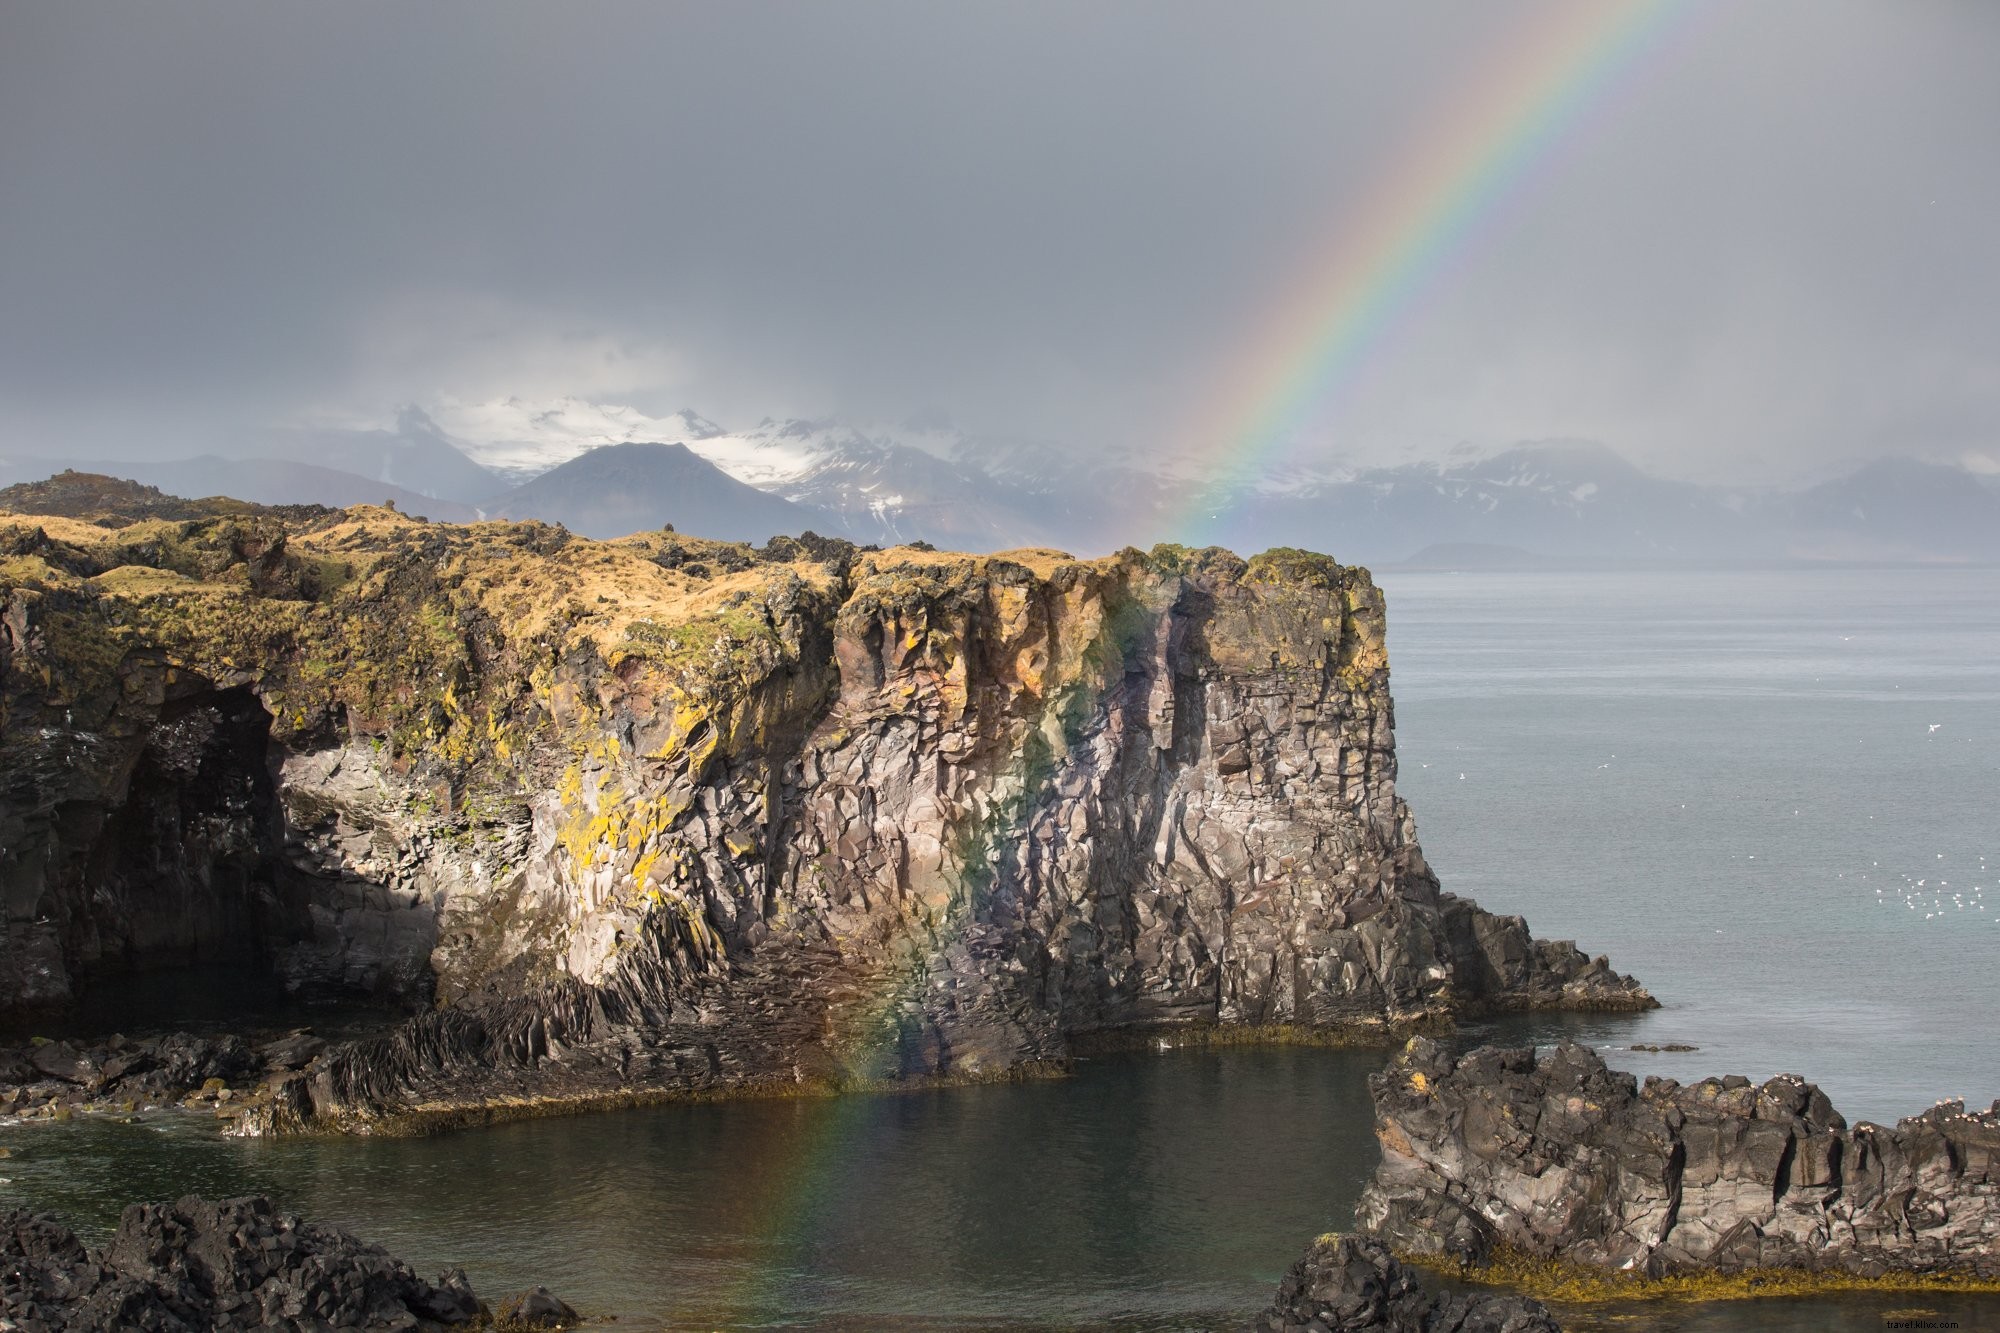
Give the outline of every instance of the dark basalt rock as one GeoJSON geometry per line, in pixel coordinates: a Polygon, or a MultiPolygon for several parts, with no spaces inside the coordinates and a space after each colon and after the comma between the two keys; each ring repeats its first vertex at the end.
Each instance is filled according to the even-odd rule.
{"type": "Polygon", "coordinates": [[[259,971],[305,997],[371,995],[422,1012],[387,1038],[266,1057],[284,1076],[237,1121],[240,1132],[397,1131],[535,1110],[760,1087],[1017,1077],[1064,1064],[1073,1042],[1180,1028],[1376,1041],[1493,1010],[1649,1008],[1651,996],[1607,963],[1441,891],[1399,795],[1382,596],[1366,571],[1286,548],[1250,558],[1171,546],[1085,561],[1042,550],[967,557],[911,548],[869,552],[804,537],[753,548],[655,533],[596,543],[533,524],[439,525],[360,507],[341,514],[214,516],[96,528],[58,517],[0,518],[0,535],[23,549],[0,568],[0,1018],[16,1026],[127,975],[213,962],[259,971]]]}
{"type": "Polygon", "coordinates": [[[0,1326],[26,1333],[222,1333],[227,1330],[278,1330],[282,1333],[327,1333],[331,1330],[426,1330],[469,1324],[486,1313],[460,1272],[453,1271],[429,1283],[384,1250],[343,1232],[278,1211],[267,1198],[251,1197],[213,1202],[190,1196],[175,1203],[128,1207],[112,1240],[102,1251],[92,1251],[52,1218],[19,1210],[0,1217],[0,1326]]]}
{"type": "Polygon", "coordinates": [[[1539,1302],[1523,1296],[1484,1292],[1440,1293],[1426,1289],[1414,1271],[1396,1260],[1384,1242],[1371,1237],[1322,1237],[1294,1264],[1280,1284],[1275,1303],[1244,1328],[1244,1333],[1559,1333],[1559,1326],[1539,1302]]]}
{"type": "Polygon", "coordinates": [[[117,1035],[90,1042],[53,1041],[0,1050],[0,1112],[28,1119],[56,1118],[76,1110],[132,1113],[147,1108],[178,1104],[225,1108],[244,1099],[267,1076],[303,1067],[326,1043],[306,1033],[295,1033],[257,1048],[234,1033],[217,1036],[176,1033],[135,1039],[117,1035]]]}
{"type": "Polygon", "coordinates": [[[541,1328],[562,1328],[574,1325],[580,1318],[577,1312],[545,1287],[537,1286],[529,1291],[503,1301],[494,1309],[494,1318],[502,1327],[541,1328]]]}
{"type": "Polygon", "coordinates": [[[1791,1074],[1757,1085],[1737,1075],[1688,1085],[1612,1071],[1589,1049],[1568,1043],[1551,1050],[1482,1048],[1456,1058],[1435,1043],[1418,1037],[1371,1083],[1383,1160],[1357,1208],[1357,1223],[1403,1252],[1451,1255],[1477,1263],[1503,1246],[1527,1256],[1650,1275],[1792,1267],[1878,1277],[1891,1273],[2000,1275],[2000,1105],[1979,1114],[1947,1101],[1890,1129],[1863,1122],[1850,1128],[1818,1088],[1791,1074]]]}

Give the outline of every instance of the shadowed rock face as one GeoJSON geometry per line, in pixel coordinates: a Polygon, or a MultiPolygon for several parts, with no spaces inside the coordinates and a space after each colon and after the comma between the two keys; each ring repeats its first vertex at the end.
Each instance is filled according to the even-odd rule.
{"type": "Polygon", "coordinates": [[[1244,1333],[1560,1333],[1560,1327],[1540,1303],[1528,1297],[1490,1292],[1440,1293],[1426,1289],[1418,1275],[1392,1257],[1388,1244],[1368,1236],[1319,1239],[1284,1276],[1274,1304],[1246,1327],[1244,1333]]]}
{"type": "MultiPolygon", "coordinates": [[[[417,948],[440,1007],[376,1043],[331,1049],[243,1118],[245,1129],[389,1128],[544,1105],[740,1086],[1007,1073],[1063,1060],[1076,1034],[1181,1024],[1365,1033],[1490,1008],[1643,1007],[1651,998],[1605,964],[1439,891],[1398,795],[1381,598],[1365,573],[1304,552],[1134,551],[1090,562],[1043,551],[972,557],[799,538],[751,549],[658,533],[599,544],[535,524],[450,527],[358,510],[309,518],[236,517],[98,528],[46,519],[9,537],[4,744],[30,764],[69,744],[143,754],[160,706],[129,683],[148,661],[188,688],[238,691],[266,716],[260,859],[273,909],[300,921],[270,955],[291,974],[357,986],[403,976],[417,948]]],[[[90,918],[88,861],[10,865],[10,929],[64,967],[79,958],[64,920],[90,918]]],[[[125,797],[105,764],[74,763],[66,802],[112,815],[125,797]]],[[[0,812],[33,837],[49,837],[50,807],[21,801],[0,812]]]]}
{"type": "Polygon", "coordinates": [[[1457,1058],[1419,1037],[1382,1073],[1371,1077],[1383,1161],[1357,1208],[1357,1223],[1402,1251],[1484,1259],[1500,1244],[1532,1256],[1649,1274],[1777,1267],[1838,1270],[1873,1277],[1892,1272],[2000,1274],[2000,1108],[1970,1115],[1959,1102],[1943,1103],[1890,1129],[1863,1122],[1850,1129],[1816,1087],[1788,1074],[1757,1085],[1736,1076],[1686,1085],[1610,1071],[1593,1051],[1569,1043],[1539,1057],[1533,1049],[1482,1049],[1457,1058]]]}

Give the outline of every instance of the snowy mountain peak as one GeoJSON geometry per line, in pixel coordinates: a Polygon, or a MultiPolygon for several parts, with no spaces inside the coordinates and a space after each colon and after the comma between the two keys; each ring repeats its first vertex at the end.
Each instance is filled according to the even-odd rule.
{"type": "Polygon", "coordinates": [[[687,408],[658,418],[626,405],[597,403],[577,398],[531,399],[511,397],[472,403],[446,398],[426,410],[408,408],[452,440],[461,451],[482,465],[514,481],[530,479],[601,445],[647,442],[692,443],[726,436],[724,428],[687,408]]]}

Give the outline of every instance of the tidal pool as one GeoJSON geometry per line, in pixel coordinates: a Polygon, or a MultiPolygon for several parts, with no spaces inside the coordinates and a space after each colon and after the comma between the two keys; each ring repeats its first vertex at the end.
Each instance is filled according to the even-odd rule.
{"type": "Polygon", "coordinates": [[[189,1194],[269,1193],[287,1207],[382,1243],[423,1270],[463,1265],[484,1294],[543,1282],[588,1312],[618,1315],[618,1329],[982,1327],[1223,1328],[1266,1303],[1282,1273],[1315,1234],[1348,1225],[1354,1200],[1376,1161],[1366,1080],[1382,1053],[1307,1049],[1179,1050],[1085,1061],[1073,1080],[937,1089],[900,1094],[686,1105],[528,1121],[422,1140],[223,1140],[203,1121],[165,1113],[136,1125],[95,1122],[7,1129],[6,1199],[56,1211],[89,1233],[106,1233],[125,1204],[189,1194]]]}
{"type": "MultiPolygon", "coordinates": [[[[621,1330],[797,1329],[988,1329],[1217,1330],[1232,1328],[1269,1301],[1281,1274],[1317,1233],[1349,1227],[1354,1203],[1377,1160],[1366,1081],[1385,1053],[1303,1048],[1177,1049],[1086,1061],[1071,1080],[925,1090],[903,1094],[696,1104],[535,1120],[425,1139],[228,1140],[204,1117],[162,1112],[133,1125],[101,1120],[0,1129],[16,1156],[0,1162],[0,1203],[54,1210],[95,1240],[108,1233],[125,1204],[193,1194],[269,1193],[284,1206],[380,1242],[427,1274],[461,1265],[489,1299],[540,1282],[621,1330]]],[[[1966,1329],[2000,1325],[2000,1300],[1897,1295],[1701,1305],[1660,1304],[1562,1311],[1567,1328],[1727,1333],[1761,1330],[1880,1330],[1888,1312],[1928,1309],[1966,1329]]],[[[1465,1032],[1460,1040],[1576,1037],[1605,1045],[1629,1019],[1551,1024],[1518,1021],[1465,1032]]]]}

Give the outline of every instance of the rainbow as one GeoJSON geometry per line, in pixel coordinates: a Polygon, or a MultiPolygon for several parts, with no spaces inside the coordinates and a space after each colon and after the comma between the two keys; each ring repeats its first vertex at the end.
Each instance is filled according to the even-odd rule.
{"type": "Polygon", "coordinates": [[[1434,288],[1487,224],[1557,156],[1557,149],[1587,124],[1644,57],[1664,49],[1666,33],[1695,8],[1693,0],[1560,0],[1543,19],[1513,35],[1506,51],[1412,145],[1396,156],[1393,168],[1360,205],[1336,220],[1332,244],[1303,281],[1288,281],[1277,312],[1264,320],[1211,409],[1194,415],[1196,427],[1185,442],[1188,453],[1217,458],[1214,475],[1167,528],[1176,539],[1212,533],[1231,505],[1348,389],[1425,292],[1434,288]]]}
{"type": "MultiPolygon", "coordinates": [[[[1362,209],[1344,220],[1329,256],[1272,320],[1197,443],[1224,456],[1221,475],[1173,525],[1175,535],[1198,530],[1245,480],[1256,477],[1313,411],[1348,385],[1397,320],[1465,248],[1476,226],[1521,191],[1559,143],[1692,0],[1561,0],[1548,21],[1529,32],[1443,120],[1444,130],[1424,138],[1362,209]]],[[[771,1310],[791,1276],[781,1259],[811,1233],[816,1209],[838,1168],[879,1119],[880,1104],[868,1097],[839,1096],[833,1102],[796,1102],[797,1130],[769,1160],[749,1165],[745,1206],[766,1242],[762,1259],[738,1264],[739,1283],[718,1309],[680,1311],[687,1320],[726,1322],[771,1310]]],[[[892,966],[878,979],[874,991],[842,1015],[830,1046],[847,1054],[848,1076],[865,1085],[889,1070],[872,1065],[893,1047],[894,1014],[914,989],[910,973],[892,966]]],[[[1071,725],[1062,725],[1049,753],[1020,756],[998,786],[1012,794],[969,832],[968,878],[975,878],[999,838],[1023,831],[1035,795],[1074,740],[1071,725]]],[[[975,920],[978,885],[967,883],[933,927],[935,948],[975,920]]]]}

